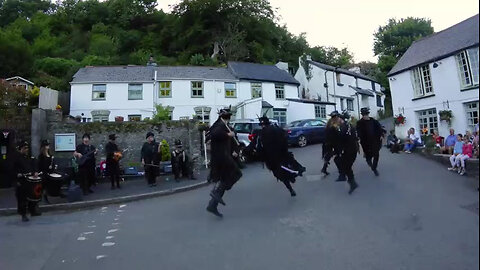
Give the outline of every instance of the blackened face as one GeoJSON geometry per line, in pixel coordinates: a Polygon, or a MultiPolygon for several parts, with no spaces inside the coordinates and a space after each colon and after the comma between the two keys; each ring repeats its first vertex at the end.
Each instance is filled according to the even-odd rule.
{"type": "Polygon", "coordinates": [[[82,139],[84,144],[87,145],[89,144],[90,140],[88,137],[85,137],[82,139]]]}

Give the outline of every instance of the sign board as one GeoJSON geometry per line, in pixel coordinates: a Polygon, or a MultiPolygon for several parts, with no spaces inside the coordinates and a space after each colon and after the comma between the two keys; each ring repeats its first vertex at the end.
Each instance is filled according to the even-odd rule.
{"type": "Polygon", "coordinates": [[[74,133],[66,133],[64,134],[55,134],[55,151],[75,151],[76,147],[76,134],[74,133]]]}

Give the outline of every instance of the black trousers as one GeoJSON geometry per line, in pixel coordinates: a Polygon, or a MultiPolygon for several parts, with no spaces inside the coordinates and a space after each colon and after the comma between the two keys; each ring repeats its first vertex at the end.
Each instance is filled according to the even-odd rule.
{"type": "Polygon", "coordinates": [[[27,214],[27,210],[32,214],[36,213],[37,211],[37,206],[38,202],[30,201],[27,198],[27,190],[25,186],[26,185],[22,185],[16,188],[17,207],[17,210],[18,214],[22,215],[22,216],[27,214]]]}
{"type": "Polygon", "coordinates": [[[371,168],[372,170],[376,170],[378,165],[379,157],[379,151],[375,150],[371,150],[366,152],[365,153],[365,158],[367,163],[371,168]]]}
{"type": "Polygon", "coordinates": [[[156,179],[157,175],[158,167],[150,166],[146,166],[144,167],[145,173],[145,177],[147,181],[148,184],[154,184],[156,183],[156,179]]]}
{"type": "Polygon", "coordinates": [[[356,153],[343,153],[342,155],[335,158],[335,162],[336,164],[339,169],[340,174],[342,174],[346,176],[349,181],[351,181],[354,179],[353,166],[354,163],[356,158],[356,153]]]}
{"type": "Polygon", "coordinates": [[[95,167],[93,166],[84,166],[79,168],[80,185],[84,193],[87,193],[90,188],[92,187],[95,182],[95,167]]]}
{"type": "Polygon", "coordinates": [[[119,165],[117,161],[113,160],[107,159],[107,164],[106,162],[107,167],[106,167],[108,175],[109,175],[111,182],[112,187],[116,184],[118,188],[120,185],[120,176],[119,165]]]}
{"type": "Polygon", "coordinates": [[[172,168],[175,178],[176,179],[180,178],[180,174],[181,175],[184,177],[190,177],[190,179],[193,175],[193,173],[190,162],[188,162],[188,160],[184,162],[182,159],[178,159],[180,160],[176,161],[172,164],[172,168]]]}

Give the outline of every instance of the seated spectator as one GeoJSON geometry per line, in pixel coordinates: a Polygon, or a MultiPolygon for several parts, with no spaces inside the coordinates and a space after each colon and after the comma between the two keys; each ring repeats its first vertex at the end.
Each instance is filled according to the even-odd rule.
{"type": "Polygon", "coordinates": [[[435,142],[435,148],[439,148],[443,147],[444,139],[444,137],[440,136],[437,130],[434,130],[433,133],[432,137],[435,142]]]}
{"type": "Polygon", "coordinates": [[[406,138],[404,150],[405,150],[405,153],[409,153],[417,147],[422,145],[421,137],[417,134],[416,133],[414,128],[410,128],[408,132],[408,137],[406,138]]]}
{"type": "Polygon", "coordinates": [[[454,129],[450,129],[450,135],[446,138],[444,142],[444,147],[440,150],[442,150],[442,153],[448,154],[452,154],[453,152],[453,148],[457,140],[457,135],[456,137],[454,129]]]}
{"type": "Polygon", "coordinates": [[[473,143],[474,138],[475,138],[472,134],[470,130],[467,130],[464,137],[467,137],[470,143],[473,143]]]}
{"type": "Polygon", "coordinates": [[[449,172],[450,171],[458,170],[459,168],[458,163],[457,156],[462,154],[463,148],[463,136],[462,134],[458,134],[457,136],[457,140],[454,146],[453,153],[450,157],[450,160],[452,167],[448,168],[449,172]]]}
{"type": "Polygon", "coordinates": [[[387,136],[387,148],[389,148],[392,154],[393,153],[400,153],[398,152],[402,149],[401,148],[400,140],[396,137],[395,132],[396,131],[392,130],[390,131],[390,135],[387,136]]]}
{"type": "Polygon", "coordinates": [[[465,162],[467,159],[472,158],[473,154],[473,146],[471,142],[469,141],[468,137],[464,136],[463,144],[462,149],[462,154],[458,155],[457,155],[456,159],[457,167],[459,163],[462,166],[459,166],[458,172],[460,175],[464,175],[466,173],[465,162]]]}
{"type": "Polygon", "coordinates": [[[473,147],[474,151],[473,155],[478,158],[479,158],[479,132],[475,131],[477,132],[474,132],[474,136],[473,147]]]}

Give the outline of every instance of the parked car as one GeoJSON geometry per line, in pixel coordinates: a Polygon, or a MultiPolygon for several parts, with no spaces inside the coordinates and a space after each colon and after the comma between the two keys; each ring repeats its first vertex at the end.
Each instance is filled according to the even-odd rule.
{"type": "Polygon", "coordinates": [[[324,142],[325,138],[325,130],[326,122],[325,120],[311,119],[307,119],[303,120],[298,120],[292,122],[285,128],[288,134],[288,143],[291,145],[297,145],[304,148],[307,144],[317,142],[324,142]]]}
{"type": "MultiPolygon", "coordinates": [[[[252,161],[256,160],[256,153],[253,148],[253,145],[249,148],[250,143],[254,140],[258,133],[261,128],[260,124],[258,119],[242,119],[233,121],[232,120],[233,127],[238,139],[244,150],[242,153],[246,161],[252,161]]],[[[270,119],[271,122],[278,125],[278,120],[270,119]]]]}

